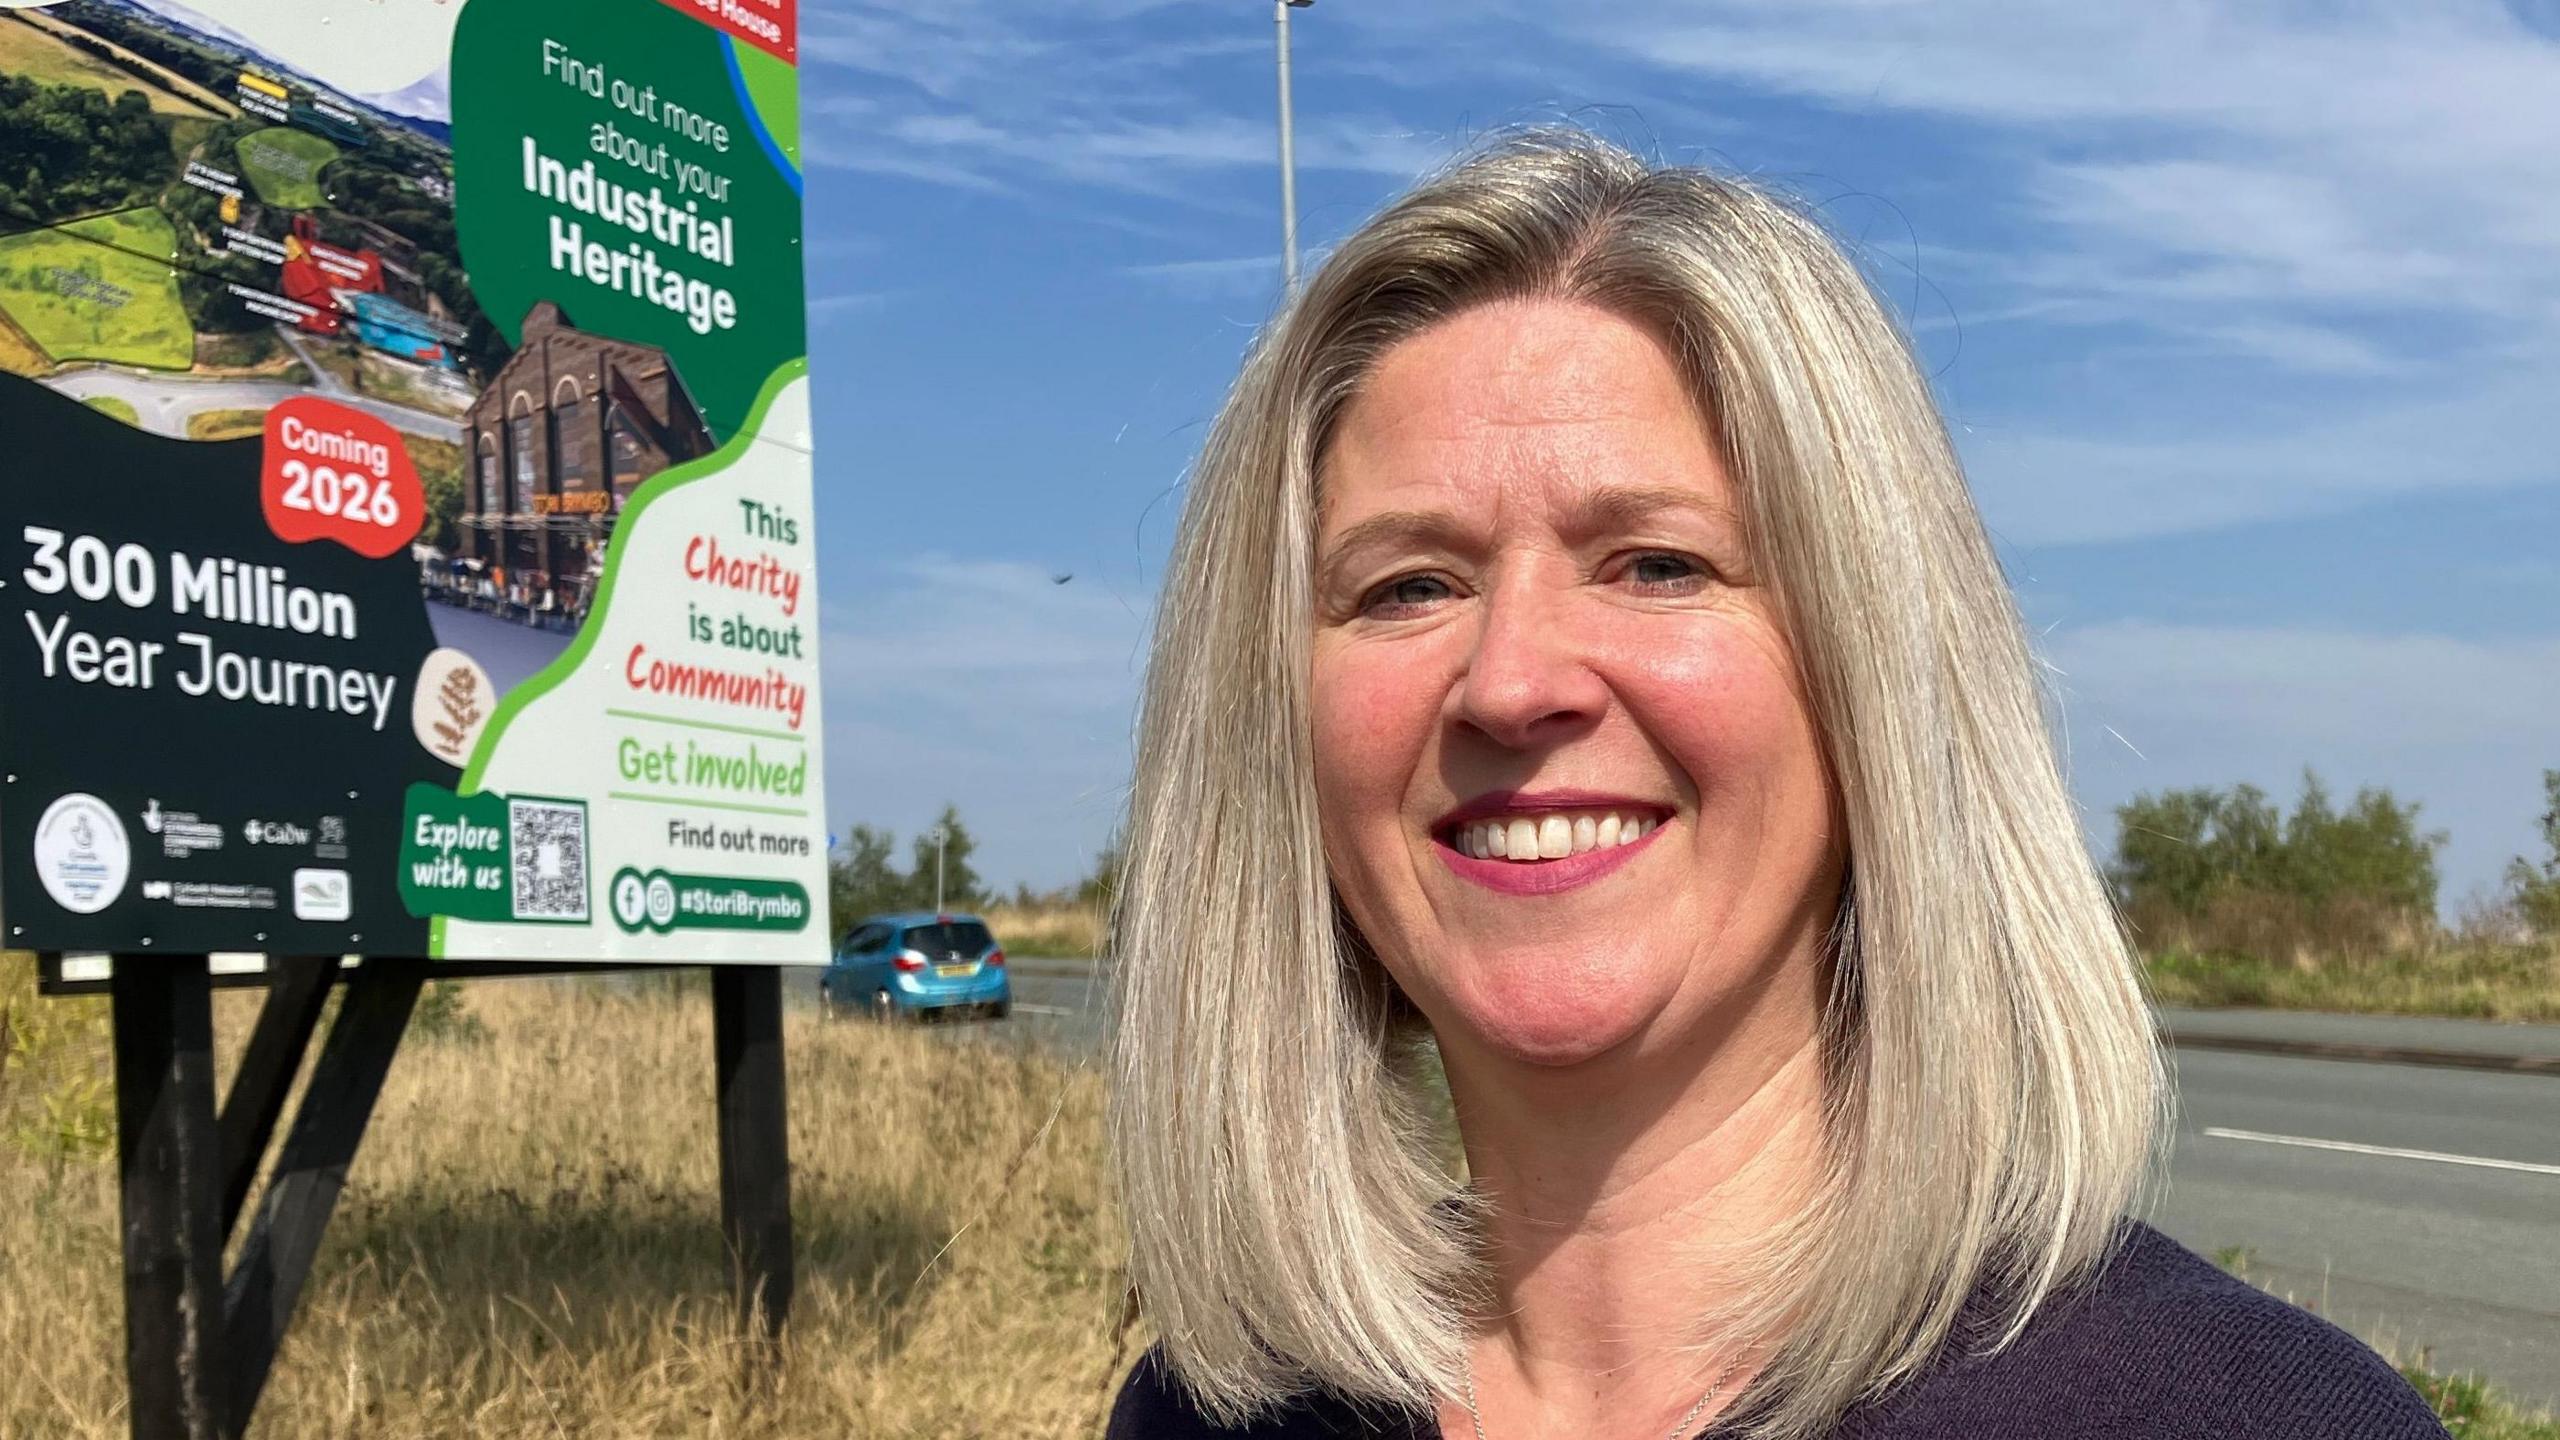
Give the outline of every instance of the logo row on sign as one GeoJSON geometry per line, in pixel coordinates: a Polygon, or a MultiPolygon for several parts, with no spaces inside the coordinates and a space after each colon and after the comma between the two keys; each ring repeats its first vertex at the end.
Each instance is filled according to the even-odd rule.
{"type": "MultiPolygon", "coordinates": [[[[133,844],[122,817],[99,796],[76,792],[59,796],[46,807],[36,826],[34,853],[39,880],[57,905],[76,914],[96,914],[123,897],[133,872],[133,844]]],[[[141,899],[189,908],[271,910],[279,908],[272,886],[148,877],[137,888],[141,899]]],[[[345,869],[314,866],[291,871],[291,914],[304,921],[344,922],[353,916],[352,879],[345,869]]],[[[317,845],[317,851],[344,854],[344,820],[327,816],[316,829],[288,822],[251,819],[239,828],[248,844],[273,846],[317,845]]],[[[220,847],[218,830],[209,838],[193,816],[174,817],[153,800],[141,818],[145,831],[178,837],[188,843],[164,849],[175,857],[220,847]]]]}

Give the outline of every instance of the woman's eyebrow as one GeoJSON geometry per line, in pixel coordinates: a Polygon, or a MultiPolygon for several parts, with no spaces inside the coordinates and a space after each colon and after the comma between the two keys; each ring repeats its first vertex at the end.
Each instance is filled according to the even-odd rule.
{"type": "Polygon", "coordinates": [[[1720,525],[1733,525],[1737,519],[1731,507],[1715,497],[1686,486],[1636,486],[1601,487],[1576,500],[1572,510],[1573,529],[1581,536],[1603,535],[1636,527],[1640,523],[1666,512],[1685,511],[1720,525]]]}
{"type": "Polygon", "coordinates": [[[1318,567],[1320,575],[1347,558],[1373,548],[1401,549],[1408,548],[1455,547],[1465,530],[1455,518],[1441,511],[1385,511],[1354,523],[1319,546],[1318,567]]]}

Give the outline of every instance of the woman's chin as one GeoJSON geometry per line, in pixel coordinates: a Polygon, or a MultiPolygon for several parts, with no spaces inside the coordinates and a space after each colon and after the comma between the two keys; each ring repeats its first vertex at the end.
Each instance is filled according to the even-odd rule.
{"type": "Polygon", "coordinates": [[[1604,1056],[1640,1034],[1660,1009],[1661,997],[1619,980],[1576,990],[1552,984],[1524,989],[1505,986],[1473,990],[1459,1002],[1458,1023],[1470,1032],[1473,1045],[1511,1062],[1542,1067],[1569,1067],[1604,1056]]]}

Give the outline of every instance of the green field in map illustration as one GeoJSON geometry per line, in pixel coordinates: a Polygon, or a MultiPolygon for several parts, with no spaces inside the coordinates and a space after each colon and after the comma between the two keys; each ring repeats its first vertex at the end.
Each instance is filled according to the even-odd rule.
{"type": "Polygon", "coordinates": [[[194,329],[181,300],[175,269],[176,235],[169,219],[157,209],[145,207],[91,217],[0,239],[0,312],[55,361],[91,360],[181,371],[193,365],[194,329]]]}
{"type": "Polygon", "coordinates": [[[265,203],[295,209],[310,209],[322,205],[326,198],[318,182],[321,171],[341,154],[338,147],[327,139],[291,127],[279,126],[253,132],[237,142],[236,151],[244,175],[265,203]]]}

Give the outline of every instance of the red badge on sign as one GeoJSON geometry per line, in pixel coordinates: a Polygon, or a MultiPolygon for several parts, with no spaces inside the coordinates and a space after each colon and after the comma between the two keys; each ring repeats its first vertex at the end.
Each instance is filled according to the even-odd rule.
{"type": "Polygon", "coordinates": [[[313,396],[297,396],[274,406],[267,414],[261,480],[262,507],[269,527],[280,539],[293,543],[332,539],[369,558],[382,559],[405,547],[421,529],[424,504],[422,487],[399,433],[371,414],[313,396]]]}
{"type": "Polygon", "coordinates": [[[796,65],[798,0],[664,0],[668,4],[796,65]]]}

